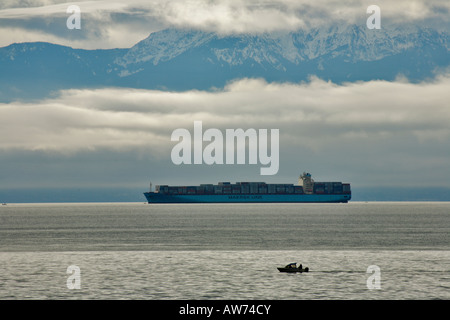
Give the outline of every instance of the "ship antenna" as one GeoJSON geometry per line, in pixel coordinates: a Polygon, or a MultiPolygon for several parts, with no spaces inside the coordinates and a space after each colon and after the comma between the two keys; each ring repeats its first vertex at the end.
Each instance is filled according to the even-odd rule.
{"type": "Polygon", "coordinates": [[[150,192],[152,192],[152,183],[150,181],[150,192]]]}

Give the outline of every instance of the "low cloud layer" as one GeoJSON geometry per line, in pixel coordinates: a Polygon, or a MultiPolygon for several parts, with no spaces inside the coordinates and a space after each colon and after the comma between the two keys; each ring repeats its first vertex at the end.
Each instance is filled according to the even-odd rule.
{"type": "MultiPolygon", "coordinates": [[[[278,32],[317,27],[332,23],[351,23],[364,25],[368,16],[366,9],[372,2],[355,0],[337,1],[322,0],[313,2],[304,0],[299,1],[281,0],[268,2],[235,0],[221,1],[165,1],[161,0],[147,1],[140,0],[122,1],[87,1],[71,2],[55,0],[37,0],[33,1],[5,1],[0,6],[0,47],[16,42],[46,41],[85,49],[124,47],[129,47],[146,37],[149,33],[170,27],[185,28],[192,28],[224,34],[245,33],[278,32]],[[70,14],[65,13],[69,4],[77,4],[81,10],[81,30],[68,30],[65,23],[70,14]]],[[[383,0],[376,3],[381,9],[383,24],[394,23],[401,26],[404,22],[435,27],[448,31],[450,16],[450,3],[445,0],[421,1],[391,1],[383,0]]]]}
{"type": "MultiPolygon", "coordinates": [[[[69,90],[61,92],[59,97],[32,103],[14,102],[0,105],[0,149],[4,152],[33,152],[59,154],[95,153],[107,150],[114,152],[144,152],[152,155],[153,161],[149,166],[175,167],[170,160],[170,153],[175,143],[170,140],[171,132],[178,128],[186,128],[192,132],[194,120],[203,121],[203,128],[234,129],[280,129],[280,174],[297,172],[299,165],[309,166],[319,164],[333,168],[361,174],[371,174],[373,182],[390,184],[394,181],[385,181],[391,174],[400,183],[421,178],[438,185],[448,185],[450,153],[450,111],[448,107],[450,76],[441,76],[432,82],[415,84],[400,80],[396,82],[375,81],[338,85],[318,79],[299,84],[268,83],[259,79],[244,79],[231,83],[222,90],[214,92],[200,91],[172,92],[128,89],[69,90]]],[[[259,166],[255,166],[254,175],[259,175],[259,166]]]]}

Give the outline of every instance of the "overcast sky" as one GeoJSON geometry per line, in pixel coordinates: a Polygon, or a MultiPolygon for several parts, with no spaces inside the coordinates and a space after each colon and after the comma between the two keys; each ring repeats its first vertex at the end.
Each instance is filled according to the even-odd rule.
{"type": "MultiPolygon", "coordinates": [[[[199,91],[173,92],[116,88],[67,90],[54,97],[32,102],[18,101],[0,105],[0,170],[1,188],[40,187],[59,187],[143,186],[145,190],[150,178],[156,184],[190,184],[245,180],[294,183],[303,170],[311,171],[317,180],[347,181],[356,186],[412,186],[416,185],[450,187],[450,74],[442,70],[436,78],[420,83],[411,83],[400,77],[395,82],[377,81],[337,84],[314,78],[304,83],[269,83],[259,79],[239,79],[216,91],[199,91]],[[179,128],[193,129],[194,120],[203,121],[203,128],[280,129],[280,171],[275,177],[259,176],[259,166],[176,166],[171,163],[170,153],[175,143],[169,141],[172,131],[179,128]]],[[[130,47],[154,31],[169,27],[196,28],[223,33],[283,31],[314,27],[334,21],[365,22],[367,6],[373,1],[138,1],[82,1],[69,3],[79,5],[82,11],[82,28],[78,33],[66,28],[68,2],[52,0],[7,1],[0,2],[0,46],[27,41],[46,41],[81,48],[99,48],[130,47]]],[[[450,1],[377,1],[385,21],[438,24],[441,28],[449,25],[450,1]]]]}
{"type": "Polygon", "coordinates": [[[0,47],[16,42],[44,41],[66,45],[78,48],[106,48],[129,47],[148,36],[152,32],[169,27],[194,28],[226,34],[252,32],[289,31],[314,27],[319,27],[324,24],[335,23],[356,23],[364,25],[368,16],[365,11],[369,5],[376,4],[381,8],[383,24],[395,23],[400,25],[404,22],[431,25],[448,31],[450,18],[450,2],[446,0],[381,0],[377,1],[361,0],[282,0],[276,1],[242,0],[209,1],[203,0],[167,0],[88,1],[33,0],[3,0],[0,4],[0,47]],[[82,22],[81,30],[75,32],[66,28],[66,21],[69,16],[66,11],[70,3],[80,6],[82,22]]]}

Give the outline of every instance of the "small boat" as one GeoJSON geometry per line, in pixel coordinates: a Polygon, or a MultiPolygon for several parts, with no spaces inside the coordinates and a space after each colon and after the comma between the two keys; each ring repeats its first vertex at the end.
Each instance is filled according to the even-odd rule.
{"type": "Polygon", "coordinates": [[[298,268],[296,264],[297,263],[291,263],[283,267],[277,267],[277,269],[281,272],[295,273],[298,272],[302,273],[303,272],[309,272],[309,267],[303,268],[301,264],[298,268]]]}

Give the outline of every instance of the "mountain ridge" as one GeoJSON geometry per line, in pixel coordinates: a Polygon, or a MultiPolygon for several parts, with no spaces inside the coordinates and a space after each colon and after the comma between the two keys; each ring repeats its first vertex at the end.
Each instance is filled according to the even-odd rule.
{"type": "Polygon", "coordinates": [[[393,27],[374,31],[357,25],[345,25],[302,31],[258,34],[224,35],[196,30],[167,29],[153,33],[130,48],[87,50],[43,42],[32,42],[10,45],[0,49],[0,100],[4,102],[19,99],[41,98],[61,89],[76,88],[93,88],[111,86],[151,89],[186,90],[194,89],[205,90],[222,87],[230,81],[240,78],[263,78],[267,81],[281,81],[296,82],[308,80],[311,75],[335,82],[382,80],[393,81],[400,75],[407,77],[410,81],[420,81],[432,77],[436,71],[449,67],[449,33],[415,26],[393,27]]]}

